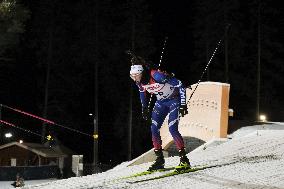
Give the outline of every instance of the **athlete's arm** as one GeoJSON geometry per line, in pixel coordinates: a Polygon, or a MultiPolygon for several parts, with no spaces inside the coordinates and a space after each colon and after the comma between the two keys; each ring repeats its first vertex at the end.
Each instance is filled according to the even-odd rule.
{"type": "Polygon", "coordinates": [[[141,83],[140,82],[136,82],[137,87],[138,85],[140,95],[140,99],[142,107],[142,108],[146,108],[148,103],[147,101],[147,97],[146,90],[143,88],[141,83]]]}
{"type": "Polygon", "coordinates": [[[180,100],[181,104],[182,105],[186,105],[186,90],[181,81],[173,77],[169,79],[168,83],[175,87],[179,89],[179,93],[181,101],[180,100]]]}
{"type": "Polygon", "coordinates": [[[162,84],[167,83],[170,78],[171,77],[167,74],[158,70],[152,70],[151,72],[151,76],[155,81],[156,82],[162,84]]]}

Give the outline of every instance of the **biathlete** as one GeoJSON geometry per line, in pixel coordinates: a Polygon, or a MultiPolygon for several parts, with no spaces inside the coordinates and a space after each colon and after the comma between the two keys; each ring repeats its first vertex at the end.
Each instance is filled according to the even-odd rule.
{"type": "Polygon", "coordinates": [[[154,150],[156,157],[155,162],[149,167],[148,171],[153,171],[163,169],[165,162],[162,150],[162,142],[160,134],[160,129],[166,116],[169,114],[168,124],[169,130],[172,136],[179,153],[180,158],[180,162],[176,169],[186,169],[190,168],[190,163],[188,157],[187,159],[183,138],[178,130],[179,118],[180,114],[182,117],[188,113],[186,102],[186,91],[181,81],[177,79],[172,75],[165,72],[161,71],[157,68],[147,65],[144,60],[140,57],[136,57],[131,59],[132,65],[130,71],[130,76],[134,81],[139,88],[141,104],[142,104],[142,114],[143,118],[147,120],[149,117],[148,101],[146,95],[147,92],[156,95],[157,100],[154,106],[151,117],[151,127],[152,139],[154,150]]]}

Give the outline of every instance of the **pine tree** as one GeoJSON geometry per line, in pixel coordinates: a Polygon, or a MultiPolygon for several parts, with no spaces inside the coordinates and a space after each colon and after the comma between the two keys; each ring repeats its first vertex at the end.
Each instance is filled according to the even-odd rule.
{"type": "MultiPolygon", "coordinates": [[[[135,87],[129,77],[129,69],[130,65],[129,58],[125,53],[126,50],[131,49],[141,56],[147,58],[153,51],[153,39],[151,36],[151,18],[147,6],[147,1],[143,0],[137,1],[104,1],[100,3],[100,12],[99,16],[100,20],[100,47],[99,52],[100,62],[99,67],[100,89],[100,98],[116,110],[113,111],[117,113],[115,117],[111,117],[107,116],[112,113],[111,109],[100,108],[101,115],[106,115],[105,118],[100,118],[108,121],[113,121],[113,126],[104,126],[102,129],[102,133],[109,133],[108,137],[113,136],[114,140],[107,142],[109,147],[111,145],[116,145],[120,146],[122,150],[118,152],[118,157],[125,159],[127,154],[128,136],[128,114],[130,110],[128,111],[130,94],[130,86],[134,88],[135,87]]],[[[139,103],[139,95],[134,92],[133,113],[133,138],[139,131],[141,119],[139,117],[141,108],[139,103]]],[[[107,157],[110,154],[110,153],[105,152],[107,157]]],[[[100,123],[104,125],[103,121],[100,123]]]]}
{"type": "Polygon", "coordinates": [[[281,72],[275,70],[274,67],[282,71],[279,56],[283,50],[283,46],[278,41],[280,34],[279,28],[284,27],[280,25],[281,10],[279,11],[278,6],[274,3],[266,1],[255,1],[243,2],[231,0],[229,1],[196,1],[195,6],[197,6],[194,17],[195,21],[192,27],[195,33],[196,59],[193,69],[197,70],[208,61],[208,57],[210,57],[217,40],[225,33],[219,28],[224,28],[225,23],[230,23],[231,27],[227,35],[227,52],[224,48],[226,45],[226,38],[209,68],[210,71],[208,79],[215,81],[219,81],[224,82],[227,77],[231,87],[230,105],[239,111],[238,117],[234,118],[255,119],[254,106],[255,106],[256,92],[252,89],[256,88],[256,78],[258,45],[257,41],[258,31],[258,8],[259,2],[261,2],[261,69],[262,80],[261,93],[263,106],[271,104],[277,104],[271,99],[278,99],[270,97],[274,95],[277,96],[278,92],[275,87],[281,85],[281,72]],[[273,85],[269,80],[272,78],[273,85]],[[239,103],[245,101],[250,103],[239,103]],[[223,68],[227,66],[227,71],[223,68]]]}
{"type": "Polygon", "coordinates": [[[1,89],[0,93],[2,103],[7,102],[5,98],[2,99],[2,97],[11,95],[12,92],[10,87],[13,86],[14,80],[10,79],[16,77],[14,74],[15,72],[15,59],[17,51],[15,48],[18,46],[21,35],[25,32],[25,23],[29,17],[29,13],[28,9],[18,2],[14,0],[4,0],[0,2],[0,77],[1,89]]]}
{"type": "Polygon", "coordinates": [[[4,0],[0,2],[0,60],[5,60],[5,57],[3,57],[3,52],[4,54],[7,49],[10,49],[14,47],[18,44],[20,34],[24,33],[25,29],[25,22],[29,17],[29,11],[23,6],[19,3],[14,0],[4,0]]]}

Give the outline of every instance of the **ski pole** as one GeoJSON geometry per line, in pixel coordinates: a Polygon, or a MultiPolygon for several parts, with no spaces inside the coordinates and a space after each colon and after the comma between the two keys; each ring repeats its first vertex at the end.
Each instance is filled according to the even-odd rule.
{"type": "Polygon", "coordinates": [[[159,62],[159,68],[161,66],[161,62],[162,62],[164,50],[168,39],[168,37],[165,37],[165,38],[162,50],[159,62]]]}
{"type": "MultiPolygon", "coordinates": [[[[224,37],[222,37],[217,44],[217,45],[214,51],[207,64],[202,74],[201,75],[200,80],[199,78],[198,82],[190,96],[189,99],[186,104],[188,104],[194,93],[199,85],[199,84],[201,81],[204,75],[212,60],[215,55],[216,52],[220,45],[223,38],[224,37]]],[[[226,33],[230,26],[230,25],[229,23],[226,27],[225,32],[226,33]]]]}
{"type": "MultiPolygon", "coordinates": [[[[162,50],[160,58],[158,67],[160,67],[162,62],[164,51],[168,38],[167,36],[166,36],[164,41],[162,50]]],[[[153,94],[151,94],[148,105],[148,112],[150,112],[150,108],[153,96],[153,94]]]]}

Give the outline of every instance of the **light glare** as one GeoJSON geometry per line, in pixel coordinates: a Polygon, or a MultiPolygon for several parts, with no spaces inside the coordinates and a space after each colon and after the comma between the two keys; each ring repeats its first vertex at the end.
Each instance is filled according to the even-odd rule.
{"type": "Polygon", "coordinates": [[[10,133],[6,133],[5,136],[7,138],[11,138],[13,135],[10,133]]]}
{"type": "Polygon", "coordinates": [[[261,121],[266,121],[266,116],[264,115],[260,115],[259,118],[261,121]]]}

